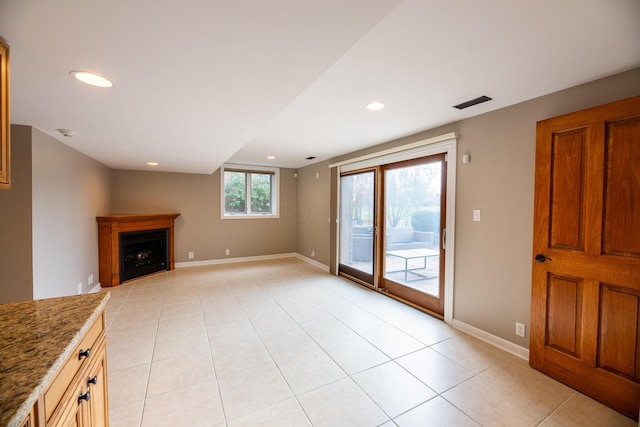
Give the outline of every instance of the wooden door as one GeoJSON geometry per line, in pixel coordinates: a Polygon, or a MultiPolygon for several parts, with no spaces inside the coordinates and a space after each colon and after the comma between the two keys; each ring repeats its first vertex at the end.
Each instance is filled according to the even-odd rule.
{"type": "Polygon", "coordinates": [[[537,128],[534,228],[532,289],[530,365],[632,418],[637,419],[640,397],[640,96],[539,122],[537,128]]]}

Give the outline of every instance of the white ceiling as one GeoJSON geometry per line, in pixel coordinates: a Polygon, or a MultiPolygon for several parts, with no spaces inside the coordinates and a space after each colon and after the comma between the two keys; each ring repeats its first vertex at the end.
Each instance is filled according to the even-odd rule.
{"type": "Polygon", "coordinates": [[[225,162],[298,167],[516,103],[640,66],[640,0],[493,0],[481,2],[474,0],[192,0],[184,3],[168,0],[0,0],[0,34],[11,46],[11,122],[37,128],[111,168],[148,170],[147,160],[161,163],[152,170],[210,174],[225,162]],[[117,82],[116,89],[95,89],[70,78],[70,70],[95,70],[117,82]],[[459,112],[450,106],[484,94],[494,100],[459,112]],[[365,105],[374,100],[385,102],[383,111],[366,111],[365,105]],[[59,127],[77,131],[73,139],[58,134],[59,127]]]}

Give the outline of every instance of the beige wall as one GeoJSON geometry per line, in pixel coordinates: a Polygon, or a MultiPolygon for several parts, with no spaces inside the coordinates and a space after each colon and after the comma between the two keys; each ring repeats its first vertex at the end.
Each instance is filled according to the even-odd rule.
{"type": "Polygon", "coordinates": [[[175,262],[203,261],[242,257],[278,254],[296,252],[296,180],[292,169],[280,169],[280,219],[220,220],[220,170],[211,175],[115,170],[112,177],[112,213],[158,213],[177,212],[182,215],[176,219],[175,240],[175,262]],[[194,252],[194,259],[188,259],[189,251],[194,252]],[[226,256],[224,251],[230,248],[230,255],[226,256]]]}
{"type": "Polygon", "coordinates": [[[297,185],[298,203],[297,236],[297,253],[328,266],[330,262],[329,254],[330,214],[330,208],[329,204],[331,187],[330,182],[330,171],[326,162],[311,165],[298,171],[297,185]]]}
{"type": "MultiPolygon", "coordinates": [[[[640,94],[640,68],[631,71],[548,95],[526,102],[337,158],[301,169],[300,176],[306,176],[330,163],[451,132],[458,133],[455,278],[454,318],[527,348],[530,307],[530,283],[532,256],[532,235],[536,121],[640,94]],[[527,337],[523,339],[515,336],[515,321],[527,324],[527,337]],[[482,209],[482,222],[472,222],[472,209],[482,209]],[[463,165],[460,158],[466,153],[471,154],[471,164],[463,165]]],[[[314,246],[328,253],[316,251],[316,258],[328,264],[332,256],[331,234],[328,228],[318,226],[327,220],[325,211],[315,212],[304,205],[299,203],[298,246],[300,252],[314,246]]],[[[330,181],[323,182],[321,188],[311,180],[299,180],[298,194],[305,194],[305,200],[324,198],[326,206],[331,202],[325,198],[330,190],[330,181]]],[[[335,219],[335,211],[330,216],[335,219]]]]}
{"type": "Polygon", "coordinates": [[[31,127],[11,125],[11,150],[12,184],[10,190],[0,190],[0,303],[12,302],[32,299],[33,295],[32,278],[32,250],[31,227],[32,197],[31,186],[32,181],[31,172],[31,127]]]}
{"type": "Polygon", "coordinates": [[[98,249],[96,216],[107,214],[109,210],[111,170],[94,160],[72,149],[40,131],[32,129],[32,141],[33,213],[32,217],[33,237],[33,291],[35,299],[78,294],[78,284],[81,284],[81,292],[86,293],[98,283],[98,249]],[[88,278],[92,273],[94,278],[93,284],[88,284],[88,278]]]}

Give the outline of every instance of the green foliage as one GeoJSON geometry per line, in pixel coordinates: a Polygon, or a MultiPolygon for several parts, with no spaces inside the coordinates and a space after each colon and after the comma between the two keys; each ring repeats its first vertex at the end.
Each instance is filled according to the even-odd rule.
{"type": "Polygon", "coordinates": [[[412,213],[411,218],[411,223],[414,230],[418,231],[431,232],[438,233],[440,226],[440,212],[437,210],[419,210],[412,213]]]}
{"type": "Polygon", "coordinates": [[[225,212],[242,213],[246,212],[246,174],[243,172],[225,172],[224,176],[225,206],[225,212]]]}
{"type": "Polygon", "coordinates": [[[251,173],[251,211],[257,213],[271,213],[271,174],[261,174],[251,173]]]}
{"type": "Polygon", "coordinates": [[[247,180],[249,180],[250,190],[250,209],[251,213],[272,213],[271,192],[272,174],[253,173],[240,171],[225,171],[224,178],[225,206],[225,212],[232,213],[248,213],[247,198],[247,180]]]}

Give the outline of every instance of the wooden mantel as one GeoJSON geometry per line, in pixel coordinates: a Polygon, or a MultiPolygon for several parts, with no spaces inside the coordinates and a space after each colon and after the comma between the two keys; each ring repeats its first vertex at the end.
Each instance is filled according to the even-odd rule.
{"type": "Polygon", "coordinates": [[[169,229],[169,270],[175,269],[174,246],[174,219],[180,215],[179,213],[171,213],[169,214],[127,215],[109,215],[96,217],[98,224],[99,254],[99,279],[102,287],[107,287],[116,286],[121,283],[120,279],[119,232],[125,232],[161,229],[169,229]]]}

